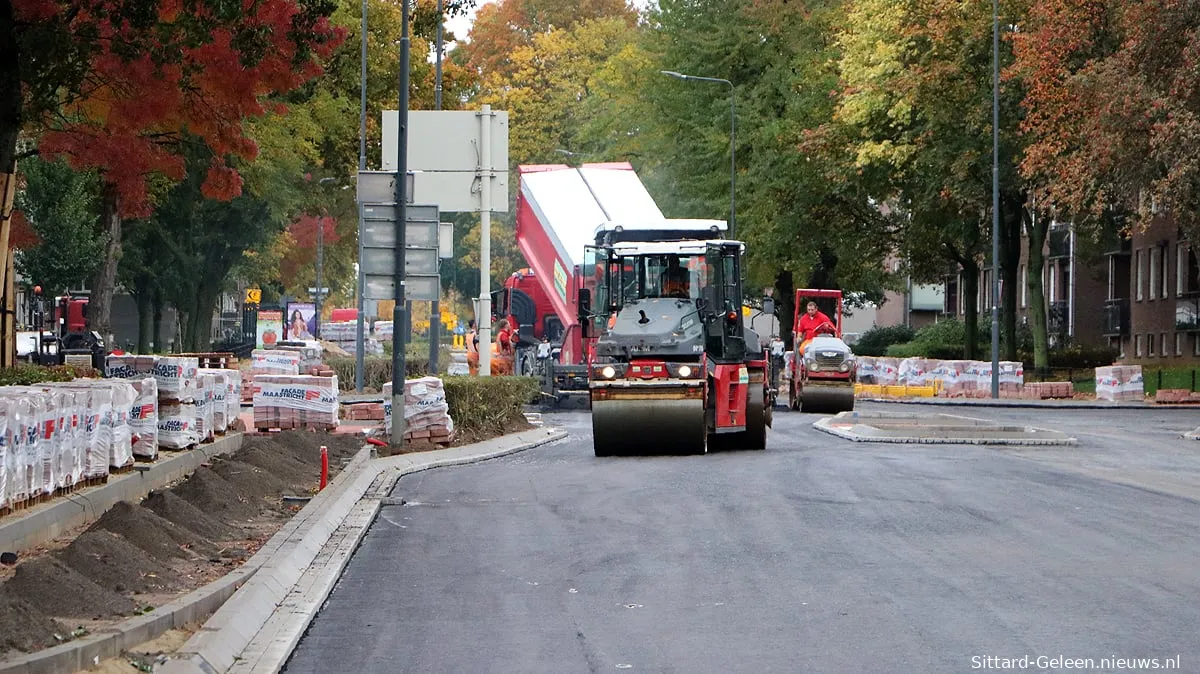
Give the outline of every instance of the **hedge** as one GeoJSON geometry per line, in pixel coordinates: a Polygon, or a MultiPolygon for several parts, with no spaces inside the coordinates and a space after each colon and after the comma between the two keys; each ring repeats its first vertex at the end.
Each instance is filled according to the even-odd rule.
{"type": "Polygon", "coordinates": [[[90,367],[67,365],[59,365],[47,367],[23,364],[15,367],[0,369],[0,386],[8,386],[13,385],[26,386],[50,382],[66,382],[78,378],[96,378],[100,376],[100,372],[90,367]]]}
{"type": "MultiPolygon", "coordinates": [[[[392,361],[390,356],[371,355],[364,357],[364,387],[378,391],[382,390],[383,385],[392,380],[392,361]]],[[[343,391],[355,390],[356,361],[354,357],[327,357],[324,362],[337,374],[339,387],[343,391]]],[[[405,366],[406,378],[422,377],[430,374],[429,361],[427,356],[416,356],[409,354],[406,359],[405,366]]],[[[449,353],[445,353],[439,359],[440,369],[444,370],[447,366],[450,358],[449,353]]]]}
{"type": "Polygon", "coordinates": [[[537,399],[540,392],[538,380],[530,377],[501,376],[496,377],[446,376],[443,380],[449,412],[458,432],[470,436],[492,436],[509,432],[513,425],[524,422],[523,409],[525,405],[537,399]]]}
{"type": "Polygon", "coordinates": [[[855,354],[865,356],[882,356],[887,355],[887,348],[895,344],[902,344],[912,341],[916,334],[914,329],[905,325],[875,327],[863,332],[853,344],[852,348],[855,354]]]}

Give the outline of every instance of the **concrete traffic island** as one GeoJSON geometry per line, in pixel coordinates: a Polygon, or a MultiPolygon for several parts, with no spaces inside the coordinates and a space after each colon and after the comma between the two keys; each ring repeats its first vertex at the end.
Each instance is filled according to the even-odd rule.
{"type": "Polygon", "coordinates": [[[982,419],[939,413],[884,412],[876,411],[839,412],[836,416],[823,418],[812,424],[818,430],[856,442],[999,445],[1078,445],[1077,439],[1058,431],[1017,424],[1004,424],[982,419]]]}

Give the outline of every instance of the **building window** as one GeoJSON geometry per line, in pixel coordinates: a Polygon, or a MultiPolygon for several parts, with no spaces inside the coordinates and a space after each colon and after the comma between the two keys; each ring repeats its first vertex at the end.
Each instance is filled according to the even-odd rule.
{"type": "Polygon", "coordinates": [[[1135,336],[1135,357],[1141,357],[1144,355],[1143,342],[1143,335],[1139,334],[1135,336]]]}
{"type": "Polygon", "coordinates": [[[1168,342],[1167,333],[1163,332],[1165,333],[1161,333],[1160,346],[1160,354],[1163,358],[1169,356],[1168,346],[1168,342]]]}
{"type": "Polygon", "coordinates": [[[1176,273],[1177,279],[1177,296],[1200,293],[1200,264],[1198,264],[1196,253],[1189,244],[1181,243],[1178,248],[1178,256],[1176,273]]]}
{"type": "Polygon", "coordinates": [[[1184,334],[1177,332],[1175,335],[1175,356],[1183,356],[1183,340],[1184,334]]]}
{"type": "Polygon", "coordinates": [[[1146,339],[1146,355],[1151,357],[1155,356],[1155,341],[1153,333],[1148,333],[1145,335],[1146,339]]]}
{"type": "Polygon", "coordinates": [[[1107,299],[1111,300],[1115,299],[1116,281],[1116,266],[1115,255],[1110,255],[1107,257],[1108,267],[1108,271],[1107,286],[1108,290],[1107,299]]]}
{"type": "Polygon", "coordinates": [[[1200,333],[1196,333],[1194,337],[1193,342],[1193,355],[1200,356],[1200,333]]]}
{"type": "Polygon", "coordinates": [[[1139,249],[1135,253],[1136,279],[1136,298],[1139,302],[1144,299],[1144,251],[1139,249]]]}
{"type": "Polygon", "coordinates": [[[1169,249],[1168,245],[1164,243],[1160,248],[1161,271],[1160,280],[1160,297],[1163,299],[1169,299],[1169,249]]]}
{"type": "Polygon", "coordinates": [[[1149,257],[1149,287],[1148,298],[1153,301],[1157,296],[1159,265],[1159,249],[1156,247],[1148,249],[1149,257]]]}

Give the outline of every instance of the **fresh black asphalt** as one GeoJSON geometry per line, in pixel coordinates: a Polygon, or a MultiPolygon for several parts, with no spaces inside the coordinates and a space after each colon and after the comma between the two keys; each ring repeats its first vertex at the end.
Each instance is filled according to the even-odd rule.
{"type": "Polygon", "coordinates": [[[587,413],[546,415],[547,423],[571,429],[571,437],[554,445],[475,465],[416,473],[401,479],[392,494],[407,503],[384,506],[339,583],[285,667],[288,674],[435,672],[967,672],[1028,655],[1030,671],[1060,671],[1049,658],[1091,658],[1097,672],[1107,658],[1180,658],[1181,671],[1200,671],[1200,442],[1180,439],[1178,433],[1200,426],[1200,410],[995,410],[973,408],[965,414],[1058,427],[1080,437],[1079,447],[1014,450],[973,446],[856,444],[814,431],[810,414],[777,412],[766,452],[734,452],[682,457],[594,458],[587,413]]]}

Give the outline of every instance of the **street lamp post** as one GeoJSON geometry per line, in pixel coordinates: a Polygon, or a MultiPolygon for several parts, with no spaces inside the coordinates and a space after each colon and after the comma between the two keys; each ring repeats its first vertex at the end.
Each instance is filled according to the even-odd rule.
{"type": "Polygon", "coordinates": [[[993,147],[992,222],[992,325],[991,344],[992,366],[991,395],[993,399],[999,398],[999,354],[1000,334],[999,317],[1000,283],[999,277],[1000,269],[999,230],[1000,225],[999,180],[999,33],[998,0],[993,0],[993,147]]]}
{"type": "Polygon", "coordinates": [[[673,71],[659,71],[665,75],[687,81],[699,81],[726,84],[730,90],[730,105],[731,109],[730,120],[730,185],[730,204],[729,235],[730,239],[735,239],[736,199],[736,141],[735,137],[736,131],[736,114],[734,88],[733,83],[728,79],[688,75],[673,71]]]}

